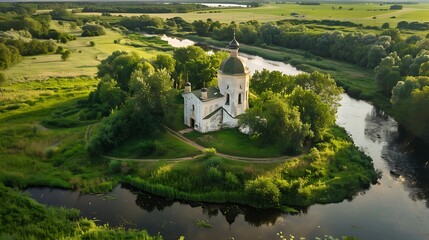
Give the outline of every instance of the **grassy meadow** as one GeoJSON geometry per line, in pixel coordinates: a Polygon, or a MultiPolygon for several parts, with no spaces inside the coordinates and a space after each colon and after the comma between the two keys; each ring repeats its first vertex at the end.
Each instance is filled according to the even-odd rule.
{"type": "Polygon", "coordinates": [[[67,61],[63,61],[60,54],[50,54],[24,57],[22,61],[9,69],[4,71],[10,82],[17,82],[38,79],[45,79],[51,77],[65,77],[88,76],[94,76],[97,72],[97,67],[101,61],[110,55],[113,51],[120,51],[135,52],[145,58],[151,58],[160,53],[160,48],[168,51],[172,49],[163,41],[158,38],[157,39],[140,37],[133,35],[129,38],[118,30],[106,29],[106,35],[95,37],[80,37],[80,31],[70,29],[69,25],[66,21],[63,26],[59,25],[57,21],[53,21],[52,27],[57,30],[66,32],[77,35],[77,39],[64,44],[58,43],[56,44],[72,51],[71,57],[67,61]],[[95,46],[90,46],[91,41],[95,42],[95,46]],[[113,43],[115,40],[119,40],[118,44],[113,43]]]}
{"type": "MultiPolygon", "coordinates": [[[[429,9],[429,4],[425,3],[411,4],[403,4],[403,10],[389,10],[390,4],[370,3],[322,3],[319,5],[302,5],[289,3],[287,4],[281,4],[269,3],[257,8],[220,9],[222,10],[214,9],[212,12],[208,11],[201,12],[161,14],[151,14],[149,15],[165,18],[170,18],[178,15],[188,21],[199,20],[205,20],[208,18],[228,23],[232,21],[239,22],[243,22],[251,20],[257,20],[263,22],[274,21],[284,19],[298,19],[319,20],[324,19],[348,21],[370,26],[380,26],[386,22],[394,26],[400,21],[415,21],[420,22],[425,21],[429,21],[429,16],[427,12],[429,9]],[[292,16],[291,13],[298,13],[297,17],[292,16]],[[220,12],[213,13],[215,10],[220,12]]],[[[81,13],[84,14],[92,14],[90,13],[81,13]]]]}

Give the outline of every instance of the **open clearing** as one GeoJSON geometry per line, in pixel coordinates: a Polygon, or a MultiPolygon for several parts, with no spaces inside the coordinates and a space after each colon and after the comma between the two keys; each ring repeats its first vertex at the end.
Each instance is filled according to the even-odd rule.
{"type": "MultiPolygon", "coordinates": [[[[11,81],[18,82],[36,79],[46,79],[50,77],[72,77],[85,75],[88,76],[94,76],[97,71],[97,65],[114,51],[118,50],[138,53],[141,57],[150,58],[155,56],[160,52],[155,50],[144,48],[137,48],[121,44],[115,44],[113,40],[122,39],[125,37],[118,32],[106,28],[106,35],[95,37],[77,37],[77,39],[64,44],[57,44],[72,51],[71,57],[66,61],[61,61],[61,54],[52,54],[24,57],[22,61],[18,64],[9,69],[4,71],[11,81]],[[90,47],[90,41],[96,42],[94,47],[90,47]]],[[[58,24],[53,27],[59,29],[58,24]]]]}

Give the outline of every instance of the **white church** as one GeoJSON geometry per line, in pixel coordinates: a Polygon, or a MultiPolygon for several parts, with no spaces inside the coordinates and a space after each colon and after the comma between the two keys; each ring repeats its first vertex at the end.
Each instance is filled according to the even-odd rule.
{"type": "Polygon", "coordinates": [[[184,99],[184,124],[202,133],[218,130],[222,128],[229,128],[238,127],[238,116],[246,111],[249,107],[248,103],[249,85],[250,74],[248,69],[244,62],[238,55],[239,44],[236,40],[234,35],[234,39],[229,43],[230,57],[223,62],[218,72],[218,87],[203,88],[200,90],[191,91],[191,85],[189,82],[185,83],[185,89],[182,95],[184,99]]]}

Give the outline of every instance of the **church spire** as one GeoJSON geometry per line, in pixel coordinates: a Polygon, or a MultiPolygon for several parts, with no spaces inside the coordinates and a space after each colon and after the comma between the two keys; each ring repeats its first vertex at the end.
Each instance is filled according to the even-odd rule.
{"type": "Polygon", "coordinates": [[[235,28],[233,34],[233,39],[229,44],[229,46],[228,46],[231,51],[230,54],[231,57],[237,58],[238,56],[239,43],[238,42],[235,37],[235,28]]]}
{"type": "Polygon", "coordinates": [[[238,51],[239,45],[238,40],[237,42],[235,35],[236,37],[235,28],[233,34],[233,39],[229,44],[229,48],[232,49],[237,49],[238,51]]]}

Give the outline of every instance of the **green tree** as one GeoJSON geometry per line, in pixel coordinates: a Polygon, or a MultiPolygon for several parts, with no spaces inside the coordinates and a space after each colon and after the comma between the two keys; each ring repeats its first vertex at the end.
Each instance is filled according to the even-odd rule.
{"type": "Polygon", "coordinates": [[[293,106],[298,107],[300,114],[301,120],[304,124],[308,124],[310,127],[310,129],[314,134],[315,139],[319,139],[322,133],[327,129],[335,124],[335,112],[330,109],[329,105],[323,102],[320,96],[309,90],[305,90],[298,86],[293,91],[287,98],[289,103],[293,106]]]}
{"type": "Polygon", "coordinates": [[[258,139],[265,143],[276,144],[286,153],[298,153],[302,150],[306,137],[313,137],[309,125],[301,122],[300,115],[298,108],[289,106],[284,99],[281,98],[271,92],[264,92],[261,96],[258,102],[255,103],[253,107],[249,109],[240,117],[240,125],[242,124],[249,127],[249,133],[252,138],[258,139]]]}
{"type": "Polygon", "coordinates": [[[378,90],[385,95],[390,97],[391,95],[392,88],[396,85],[399,80],[401,80],[400,69],[398,65],[400,65],[400,59],[395,52],[390,54],[390,55],[382,59],[379,65],[375,68],[376,76],[376,85],[378,90]]]}
{"type": "Polygon", "coordinates": [[[158,54],[152,62],[153,66],[157,69],[166,69],[166,71],[170,74],[172,74],[175,68],[176,61],[171,55],[167,54],[158,54]]]}
{"type": "Polygon", "coordinates": [[[109,109],[112,109],[118,106],[123,102],[125,94],[120,88],[117,84],[117,82],[112,79],[108,76],[105,76],[100,83],[98,87],[98,93],[100,101],[108,106],[109,109]]]}
{"type": "Polygon", "coordinates": [[[387,23],[383,23],[381,27],[383,29],[389,29],[390,28],[390,24],[386,22],[387,23]]]}
{"type": "Polygon", "coordinates": [[[6,83],[7,79],[7,78],[5,74],[6,73],[0,72],[0,91],[3,95],[2,86],[6,83]]]}
{"type": "Polygon", "coordinates": [[[211,58],[202,48],[195,46],[190,46],[186,48],[179,48],[174,51],[173,56],[176,60],[176,64],[175,71],[173,77],[175,80],[175,86],[180,87],[184,82],[189,81],[193,87],[197,88],[201,88],[204,86],[209,84],[216,76],[217,70],[219,69],[221,61],[213,59],[223,55],[218,54],[214,54],[211,58]]]}
{"type": "Polygon", "coordinates": [[[100,77],[107,75],[111,76],[115,80],[116,80],[119,86],[123,91],[128,92],[128,83],[130,79],[132,73],[136,68],[141,59],[135,52],[129,53],[121,51],[115,51],[107,58],[101,61],[101,64],[97,67],[98,71],[97,76],[100,77]]]}
{"type": "Polygon", "coordinates": [[[309,90],[313,92],[321,98],[322,102],[328,105],[330,109],[331,113],[336,113],[339,105],[339,102],[341,98],[341,94],[343,93],[343,89],[337,86],[334,79],[332,78],[330,74],[326,74],[318,72],[319,71],[315,71],[310,74],[300,74],[292,78],[295,84],[301,86],[305,90],[309,90]]]}
{"type": "Polygon", "coordinates": [[[69,59],[71,55],[71,51],[69,50],[64,51],[61,55],[61,58],[64,62],[65,61],[69,59]]]}
{"type": "Polygon", "coordinates": [[[278,93],[284,95],[291,92],[293,87],[293,82],[290,76],[283,74],[279,71],[269,71],[265,69],[261,71],[256,71],[252,76],[250,83],[250,87],[253,92],[258,95],[266,91],[271,91],[274,93],[278,93]]]}
{"type": "Polygon", "coordinates": [[[93,155],[97,155],[102,151],[117,146],[124,141],[132,137],[140,136],[146,136],[155,135],[160,132],[163,128],[169,108],[168,103],[170,95],[171,85],[171,78],[167,71],[163,69],[157,71],[151,75],[133,74],[133,79],[129,80],[135,88],[135,92],[125,103],[123,108],[114,112],[107,118],[103,122],[98,132],[88,143],[86,147],[87,151],[93,155]]]}
{"type": "Polygon", "coordinates": [[[256,205],[262,207],[277,207],[280,203],[280,198],[281,194],[279,188],[273,183],[272,179],[264,177],[259,177],[255,179],[247,181],[245,184],[245,193],[250,201],[256,205]]]}
{"type": "Polygon", "coordinates": [[[428,61],[426,62],[425,62],[420,65],[419,74],[422,76],[429,76],[429,61],[428,61]]]}

